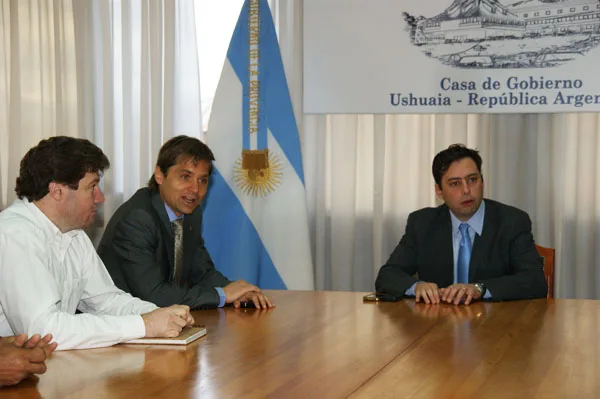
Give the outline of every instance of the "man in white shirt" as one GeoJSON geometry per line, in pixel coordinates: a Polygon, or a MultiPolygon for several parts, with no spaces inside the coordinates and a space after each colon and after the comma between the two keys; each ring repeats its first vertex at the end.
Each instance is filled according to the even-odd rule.
{"type": "Polygon", "coordinates": [[[83,228],[90,226],[94,219],[98,205],[105,200],[99,186],[101,173],[110,166],[105,154],[96,146],[87,140],[68,137],[52,137],[31,148],[22,160],[15,190],[19,198],[0,214],[0,336],[23,334],[52,334],[59,350],[109,346],[120,342],[143,337],[173,337],[178,335],[183,327],[194,323],[187,306],[178,305],[162,308],[134,297],[122,291],[115,286],[83,228]]]}

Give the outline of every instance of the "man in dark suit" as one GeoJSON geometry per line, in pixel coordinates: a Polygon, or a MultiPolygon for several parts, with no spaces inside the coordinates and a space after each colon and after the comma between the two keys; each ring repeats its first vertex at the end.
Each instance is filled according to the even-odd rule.
{"type": "Polygon", "coordinates": [[[241,301],[252,301],[257,308],[268,308],[273,306],[268,298],[263,295],[259,288],[242,280],[232,282],[215,269],[201,235],[202,212],[199,206],[207,191],[214,157],[210,149],[198,139],[185,136],[177,136],[166,142],[160,150],[155,171],[147,187],[139,190],[115,212],[109,223],[98,248],[98,252],[117,286],[135,296],[162,306],[178,303],[185,304],[193,308],[204,308],[222,306],[230,303],[239,308],[241,301]]]}
{"type": "Polygon", "coordinates": [[[380,270],[375,284],[377,291],[397,296],[414,295],[417,301],[435,304],[442,302],[468,305],[471,301],[480,299],[507,300],[546,297],[547,290],[542,261],[536,250],[531,230],[531,221],[526,212],[488,199],[483,200],[484,181],[481,172],[482,161],[477,151],[455,144],[437,154],[432,165],[436,195],[444,200],[444,204],[436,208],[424,208],[409,215],[404,235],[386,263],[380,270]]]}

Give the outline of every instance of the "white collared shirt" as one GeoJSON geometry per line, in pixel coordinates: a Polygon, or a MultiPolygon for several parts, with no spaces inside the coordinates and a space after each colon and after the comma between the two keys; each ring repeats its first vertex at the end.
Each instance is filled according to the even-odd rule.
{"type": "Polygon", "coordinates": [[[16,200],[11,206],[0,213],[0,336],[14,335],[24,333],[30,336],[36,333],[43,335],[50,333],[58,344],[58,350],[87,348],[107,346],[145,336],[145,325],[140,315],[158,308],[154,304],[135,298],[116,287],[88,237],[82,230],[74,230],[63,234],[38,207],[26,200],[16,200]],[[74,314],[78,308],[84,314],[74,314]]]}

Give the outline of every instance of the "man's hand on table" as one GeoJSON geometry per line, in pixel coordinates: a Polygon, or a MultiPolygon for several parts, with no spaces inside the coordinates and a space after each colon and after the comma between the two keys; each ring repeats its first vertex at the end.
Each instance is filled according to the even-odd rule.
{"type": "Polygon", "coordinates": [[[420,282],[415,285],[415,301],[420,302],[422,301],[427,304],[438,304],[441,302],[457,305],[463,304],[468,305],[481,298],[481,292],[474,284],[456,284],[443,288],[438,288],[437,284],[426,282],[420,282]]]}
{"type": "Polygon", "coordinates": [[[434,283],[424,282],[420,282],[415,285],[415,301],[420,302],[421,300],[427,304],[440,304],[440,295],[438,286],[434,283]]]}
{"type": "Polygon", "coordinates": [[[194,324],[194,319],[190,312],[190,308],[185,305],[174,305],[164,308],[160,308],[148,313],[142,315],[146,330],[146,337],[165,337],[170,338],[177,337],[183,328],[194,324]]]}
{"type": "Polygon", "coordinates": [[[258,287],[243,280],[238,280],[222,288],[226,295],[226,303],[233,304],[234,308],[239,308],[241,302],[248,301],[252,301],[257,309],[266,309],[274,307],[270,300],[266,297],[258,287]]]}
{"type": "Polygon", "coordinates": [[[7,338],[0,340],[0,386],[14,385],[33,374],[43,374],[46,370],[45,360],[56,349],[57,343],[51,343],[52,335],[47,335],[42,338],[39,334],[35,334],[28,340],[26,334],[22,334],[15,337],[7,338]]]}
{"type": "Polygon", "coordinates": [[[473,300],[478,300],[481,296],[481,292],[477,289],[475,285],[471,284],[453,284],[453,285],[440,289],[441,300],[447,303],[451,303],[455,305],[458,305],[462,303],[465,305],[469,305],[473,300]]]}

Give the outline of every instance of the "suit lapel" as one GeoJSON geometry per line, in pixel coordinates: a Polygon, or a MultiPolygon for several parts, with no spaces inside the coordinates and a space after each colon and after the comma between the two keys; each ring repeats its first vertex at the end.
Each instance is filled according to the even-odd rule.
{"type": "Polygon", "coordinates": [[[198,221],[198,217],[201,219],[201,209],[197,208],[192,214],[184,216],[183,237],[183,260],[182,265],[183,269],[181,274],[182,278],[182,283],[185,284],[189,270],[191,270],[191,263],[193,260],[193,254],[195,253],[194,246],[197,241],[196,236],[200,232],[195,230],[201,225],[198,221]],[[200,216],[197,216],[198,212],[200,216]]]}
{"type": "Polygon", "coordinates": [[[443,221],[441,225],[440,233],[440,237],[442,244],[440,254],[439,264],[443,266],[442,275],[444,278],[445,285],[451,285],[454,281],[454,249],[452,246],[452,221],[450,218],[450,212],[445,205],[441,216],[443,221]]]}
{"type": "Polygon", "coordinates": [[[447,206],[443,205],[438,208],[438,216],[439,222],[430,224],[433,228],[429,232],[431,238],[430,242],[433,243],[432,248],[439,248],[439,251],[433,251],[432,255],[432,266],[440,269],[435,273],[442,276],[441,282],[445,285],[449,285],[453,283],[454,265],[452,231],[452,227],[450,215],[447,206]]]}
{"type": "Polygon", "coordinates": [[[172,279],[172,277],[174,266],[174,235],[173,230],[166,211],[164,202],[158,193],[154,193],[152,196],[152,205],[159,217],[160,222],[158,226],[162,233],[161,235],[164,239],[163,240],[168,256],[170,270],[168,272],[172,279]]]}
{"type": "Polygon", "coordinates": [[[470,262],[469,265],[469,281],[474,281],[475,279],[477,269],[484,266],[483,264],[486,258],[486,254],[492,246],[494,238],[494,233],[497,222],[496,214],[494,205],[492,201],[486,200],[485,205],[485,210],[482,233],[481,236],[476,235],[473,244],[470,262]]]}

